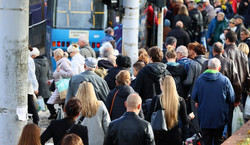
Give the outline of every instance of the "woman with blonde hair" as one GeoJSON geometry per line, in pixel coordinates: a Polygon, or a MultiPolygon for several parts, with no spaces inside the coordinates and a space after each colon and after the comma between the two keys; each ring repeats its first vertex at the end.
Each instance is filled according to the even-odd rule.
{"type": "Polygon", "coordinates": [[[249,52],[249,46],[245,43],[240,43],[238,46],[239,49],[248,56],[249,52]]]}
{"type": "Polygon", "coordinates": [[[150,117],[151,116],[153,112],[158,111],[156,110],[164,109],[164,111],[166,123],[168,130],[167,132],[154,132],[155,137],[156,145],[166,145],[164,144],[173,145],[181,145],[183,136],[182,137],[181,129],[178,123],[180,119],[183,127],[188,127],[189,121],[194,118],[194,113],[190,113],[189,117],[187,114],[185,100],[178,95],[176,87],[175,82],[172,76],[168,75],[161,79],[161,85],[162,95],[158,96],[157,96],[152,100],[149,112],[150,117]]]}
{"type": "Polygon", "coordinates": [[[84,118],[81,123],[81,125],[87,126],[88,130],[89,145],[99,145],[103,144],[105,135],[107,133],[107,129],[110,122],[110,118],[107,110],[106,107],[103,102],[98,100],[95,94],[94,88],[92,84],[89,82],[84,81],[84,82],[79,85],[79,88],[76,94],[76,98],[77,98],[82,102],[82,106],[81,115],[80,119],[84,118]]]}
{"type": "Polygon", "coordinates": [[[179,21],[183,22],[184,30],[187,31],[191,29],[191,26],[192,22],[190,16],[189,18],[189,13],[187,8],[183,3],[180,7],[179,12],[178,10],[178,15],[175,15],[173,20],[172,27],[173,28],[175,28],[177,22],[179,21]]]}
{"type": "MultiPolygon", "coordinates": [[[[65,58],[65,54],[68,52],[65,52],[61,49],[59,48],[53,51],[54,56],[53,58],[55,59],[56,63],[56,69],[53,73],[53,80],[49,80],[46,82],[50,85],[53,85],[52,81],[53,82],[54,80],[54,84],[62,79],[70,78],[73,76],[73,72],[71,66],[71,61],[70,63],[69,59],[65,58]]],[[[56,119],[57,117],[57,115],[54,108],[54,104],[65,103],[63,102],[65,101],[60,99],[60,94],[56,87],[55,88],[55,89],[50,97],[47,102],[47,105],[51,115],[50,116],[48,119],[56,119]]]]}
{"type": "Polygon", "coordinates": [[[23,129],[22,133],[19,140],[18,145],[41,145],[40,138],[40,129],[37,125],[33,124],[27,124],[23,129]]]}
{"type": "Polygon", "coordinates": [[[79,52],[79,45],[75,44],[71,44],[67,49],[67,51],[72,59],[71,60],[71,67],[74,73],[74,75],[84,72],[84,69],[85,59],[79,52]]]}

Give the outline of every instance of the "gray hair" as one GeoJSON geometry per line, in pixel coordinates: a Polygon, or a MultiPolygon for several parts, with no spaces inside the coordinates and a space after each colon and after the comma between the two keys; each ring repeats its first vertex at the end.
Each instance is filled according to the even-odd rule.
{"type": "Polygon", "coordinates": [[[79,40],[85,43],[86,44],[90,43],[89,42],[89,40],[86,34],[80,34],[79,36],[79,40]]]}
{"type": "Polygon", "coordinates": [[[209,60],[208,63],[208,68],[211,69],[220,69],[218,68],[222,65],[221,64],[220,60],[216,58],[213,58],[209,60]]]}
{"type": "Polygon", "coordinates": [[[182,45],[178,47],[177,46],[176,53],[180,52],[182,56],[183,56],[187,57],[188,55],[188,50],[186,46],[182,45]]]}
{"type": "Polygon", "coordinates": [[[112,44],[109,42],[105,42],[105,44],[104,42],[99,50],[102,57],[110,57],[108,56],[113,55],[113,51],[114,51],[112,44]]]}

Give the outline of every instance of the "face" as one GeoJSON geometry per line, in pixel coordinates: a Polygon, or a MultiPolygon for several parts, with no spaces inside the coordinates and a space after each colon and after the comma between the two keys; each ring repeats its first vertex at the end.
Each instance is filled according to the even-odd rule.
{"type": "Polygon", "coordinates": [[[225,37],[226,33],[228,33],[228,30],[224,30],[224,32],[223,33],[225,37]]]}
{"type": "Polygon", "coordinates": [[[238,18],[236,19],[235,20],[234,24],[237,25],[242,23],[242,20],[238,18]]]}
{"type": "Polygon", "coordinates": [[[196,56],[196,52],[195,54],[194,50],[190,49],[188,49],[190,59],[191,58],[195,58],[196,56]]]}
{"type": "Polygon", "coordinates": [[[78,38],[78,43],[80,47],[83,47],[84,46],[83,42],[79,39],[78,38]]]}
{"type": "Polygon", "coordinates": [[[235,26],[235,24],[230,22],[229,24],[229,28],[234,28],[235,26]]]}
{"type": "Polygon", "coordinates": [[[241,32],[240,35],[241,40],[244,41],[248,36],[243,32],[241,32]]]}
{"type": "Polygon", "coordinates": [[[138,72],[133,66],[133,73],[134,77],[136,77],[138,73],[138,72]]]}
{"type": "Polygon", "coordinates": [[[217,14],[217,20],[219,21],[223,21],[224,17],[223,16],[219,14],[218,16],[217,14]]]}
{"type": "Polygon", "coordinates": [[[60,58],[60,57],[56,55],[55,54],[53,58],[56,60],[54,61],[58,61],[60,58]]]}

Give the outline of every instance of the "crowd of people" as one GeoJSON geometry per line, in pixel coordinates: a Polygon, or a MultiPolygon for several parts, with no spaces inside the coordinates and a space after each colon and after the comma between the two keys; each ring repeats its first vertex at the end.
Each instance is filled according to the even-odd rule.
{"type": "MultiPolygon", "coordinates": [[[[49,72],[49,64],[46,56],[41,56],[38,49],[29,47],[30,52],[28,64],[29,87],[28,94],[28,112],[32,114],[33,123],[25,126],[19,141],[19,145],[23,145],[29,143],[37,145],[44,144],[52,137],[54,144],[67,145],[76,144],[83,145],[109,145],[118,144],[155,145],[167,144],[180,145],[195,134],[202,133],[202,141],[205,145],[220,144],[232,135],[232,125],[233,111],[236,106],[244,107],[250,90],[249,57],[250,38],[249,25],[249,15],[243,15],[250,13],[250,1],[242,0],[239,4],[239,9],[226,0],[217,0],[212,3],[208,0],[195,1],[191,0],[174,0],[169,3],[165,15],[164,35],[165,39],[164,49],[162,50],[154,46],[147,49],[140,48],[138,52],[138,60],[132,64],[130,57],[119,54],[115,47],[114,32],[112,28],[108,28],[100,49],[100,55],[96,56],[95,52],[88,44],[88,39],[85,34],[80,35],[77,44],[72,44],[68,47],[66,52],[59,48],[53,51],[53,57],[56,62],[56,68],[51,76],[49,72]],[[45,131],[41,134],[38,126],[39,118],[34,101],[34,95],[43,97],[50,114],[48,118],[52,121],[45,131]],[[168,131],[154,130],[151,125],[152,114],[163,109],[165,121],[168,131]],[[56,84],[64,79],[69,79],[67,93],[63,98],[56,84]],[[65,118],[59,118],[54,104],[61,104],[65,113],[65,118]]],[[[250,118],[245,117],[245,123],[250,118]]]]}

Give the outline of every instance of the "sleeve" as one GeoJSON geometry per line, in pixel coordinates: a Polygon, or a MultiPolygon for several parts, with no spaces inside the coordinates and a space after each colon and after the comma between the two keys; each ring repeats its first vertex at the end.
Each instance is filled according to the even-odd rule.
{"type": "Polygon", "coordinates": [[[198,102],[198,92],[199,80],[198,79],[200,78],[197,78],[197,79],[194,85],[192,92],[192,97],[191,95],[192,99],[196,102],[198,102]]]}
{"type": "Polygon", "coordinates": [[[107,96],[105,103],[105,105],[107,109],[108,112],[110,112],[112,100],[113,99],[112,95],[113,97],[112,92],[110,92],[107,96]]]}
{"type": "Polygon", "coordinates": [[[110,129],[111,130],[112,125],[109,125],[108,129],[106,135],[105,133],[104,144],[102,145],[114,145],[113,140],[111,133],[110,129]]]}
{"type": "Polygon", "coordinates": [[[227,77],[225,78],[226,80],[226,102],[229,104],[233,103],[235,100],[235,94],[232,86],[231,83],[227,77]]]}
{"type": "Polygon", "coordinates": [[[53,125],[53,120],[44,132],[43,132],[40,138],[41,140],[41,144],[43,145],[52,137],[53,125]]]}
{"type": "Polygon", "coordinates": [[[233,61],[232,61],[230,65],[231,74],[229,74],[233,77],[229,80],[232,80],[232,85],[234,89],[236,97],[235,100],[235,102],[239,102],[241,93],[242,91],[242,87],[240,81],[239,76],[237,72],[236,68],[233,61]]]}
{"type": "Polygon", "coordinates": [[[213,29],[213,25],[212,22],[213,24],[213,19],[212,19],[209,25],[206,37],[208,39],[209,37],[210,39],[212,34],[214,27],[213,29]]]}
{"type": "Polygon", "coordinates": [[[148,124],[147,129],[145,141],[145,145],[155,145],[154,134],[153,135],[153,130],[150,124],[148,124]]]}
{"type": "Polygon", "coordinates": [[[64,78],[69,78],[73,76],[73,72],[70,65],[66,62],[62,62],[61,67],[60,65],[61,68],[59,72],[60,76],[64,78]]]}
{"type": "Polygon", "coordinates": [[[33,89],[34,91],[38,91],[38,82],[36,78],[35,71],[35,67],[34,60],[33,59],[29,57],[28,64],[28,75],[30,80],[32,84],[33,89]]]}
{"type": "Polygon", "coordinates": [[[100,86],[100,91],[98,97],[99,95],[100,99],[102,99],[103,102],[107,101],[106,100],[106,98],[110,90],[105,80],[101,78],[99,78],[103,80],[101,80],[102,84],[100,86]]]}
{"type": "Polygon", "coordinates": [[[186,105],[186,104],[183,98],[181,98],[180,103],[180,107],[179,112],[182,122],[183,126],[188,126],[189,123],[191,119],[190,118],[187,114],[186,105]]]}
{"type": "Polygon", "coordinates": [[[67,103],[69,99],[73,96],[73,92],[71,84],[73,83],[71,83],[72,79],[70,79],[69,83],[69,87],[68,88],[66,97],[65,101],[65,105],[67,103]]]}
{"type": "Polygon", "coordinates": [[[71,62],[71,68],[73,72],[74,75],[77,74],[78,70],[78,67],[76,61],[75,63],[73,59],[71,62]]]}
{"type": "Polygon", "coordinates": [[[89,145],[88,131],[87,127],[86,126],[82,126],[83,128],[83,133],[82,140],[84,145],[89,145]]]}
{"type": "Polygon", "coordinates": [[[108,127],[110,122],[111,122],[109,114],[104,104],[101,102],[103,107],[103,112],[102,125],[104,133],[105,135],[107,133],[108,127]]]}
{"type": "Polygon", "coordinates": [[[197,62],[192,62],[189,67],[188,74],[186,80],[183,81],[183,84],[187,86],[194,84],[193,83],[193,82],[195,75],[195,63],[197,62]]]}

